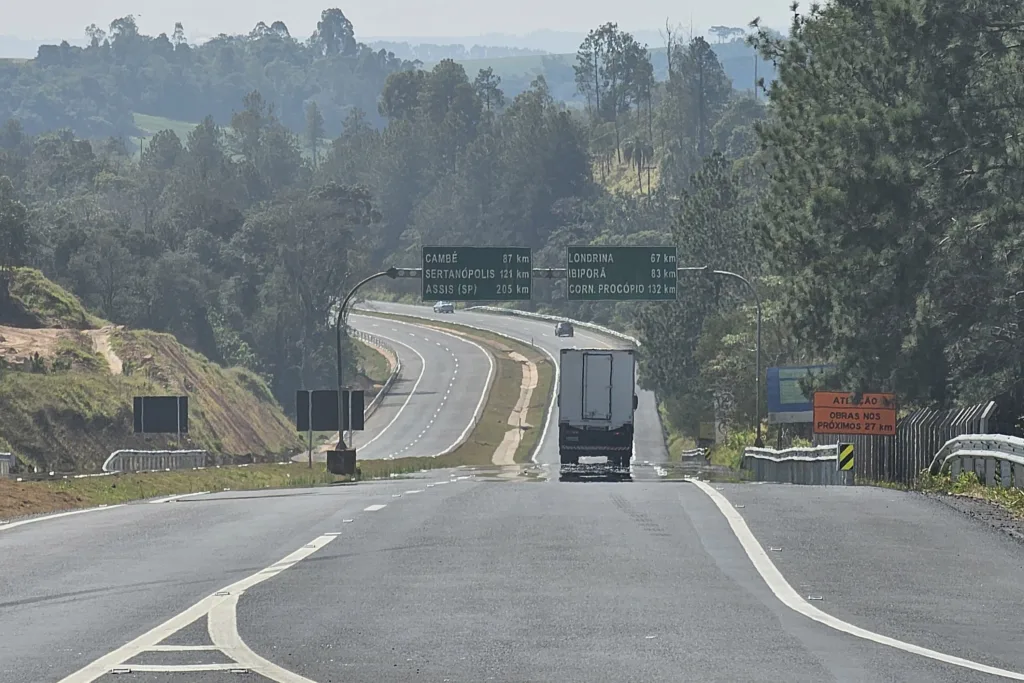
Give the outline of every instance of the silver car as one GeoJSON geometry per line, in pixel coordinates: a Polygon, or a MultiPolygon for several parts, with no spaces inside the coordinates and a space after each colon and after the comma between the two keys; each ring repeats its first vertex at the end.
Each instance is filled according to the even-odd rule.
{"type": "Polygon", "coordinates": [[[454,313],[455,308],[453,302],[441,301],[437,301],[433,306],[433,311],[436,313],[454,313]]]}

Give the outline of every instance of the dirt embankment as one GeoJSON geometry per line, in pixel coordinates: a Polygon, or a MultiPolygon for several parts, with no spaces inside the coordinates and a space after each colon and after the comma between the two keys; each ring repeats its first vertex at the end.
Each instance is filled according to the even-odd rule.
{"type": "Polygon", "coordinates": [[[120,327],[106,326],[98,330],[91,330],[86,333],[91,339],[95,352],[105,359],[109,367],[112,374],[117,375],[123,374],[123,363],[119,356],[113,351],[111,344],[111,334],[115,331],[124,328],[120,327]]]}
{"type": "Polygon", "coordinates": [[[97,469],[111,451],[121,448],[164,448],[172,445],[175,437],[134,435],[132,420],[133,396],[180,394],[190,396],[190,429],[182,445],[207,449],[217,455],[263,458],[290,453],[300,445],[291,423],[259,377],[241,368],[224,368],[181,345],[173,336],[145,331],[129,331],[92,316],[75,297],[33,269],[14,269],[10,305],[0,316],[0,449],[15,453],[23,470],[89,471],[97,469]]]}

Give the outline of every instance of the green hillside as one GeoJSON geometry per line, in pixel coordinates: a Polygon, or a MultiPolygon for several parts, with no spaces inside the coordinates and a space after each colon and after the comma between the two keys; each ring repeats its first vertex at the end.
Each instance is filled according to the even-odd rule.
{"type": "Polygon", "coordinates": [[[15,269],[11,290],[12,304],[0,319],[0,447],[12,450],[25,465],[46,470],[68,471],[95,470],[114,449],[135,447],[158,448],[172,445],[173,438],[141,437],[132,433],[132,396],[147,394],[187,394],[190,398],[190,433],[182,445],[203,448],[223,457],[249,455],[261,458],[288,454],[300,447],[293,425],[260,377],[241,368],[224,368],[181,345],[173,336],[142,330],[124,330],[90,315],[75,297],[30,268],[15,269]]]}

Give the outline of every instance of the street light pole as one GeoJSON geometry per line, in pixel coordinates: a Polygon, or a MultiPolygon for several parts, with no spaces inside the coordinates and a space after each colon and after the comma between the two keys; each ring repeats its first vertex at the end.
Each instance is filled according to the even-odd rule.
{"type": "Polygon", "coordinates": [[[342,349],[342,330],[346,317],[346,312],[352,298],[359,289],[366,284],[380,277],[388,277],[393,279],[398,277],[398,270],[393,267],[385,271],[379,272],[368,277],[359,282],[352,288],[344,299],[339,309],[335,324],[336,332],[337,383],[338,387],[338,418],[339,438],[337,450],[341,450],[344,445],[343,436],[344,417],[343,406],[343,372],[342,349]]]}
{"type": "Polygon", "coordinates": [[[753,284],[746,278],[736,273],[722,270],[709,270],[708,266],[700,267],[681,267],[676,270],[680,272],[709,272],[713,274],[734,278],[745,284],[753,296],[756,306],[756,338],[755,361],[755,410],[756,432],[755,447],[763,448],[764,444],[762,436],[762,425],[760,409],[761,399],[761,343],[762,309],[761,302],[757,291],[753,284]]]}

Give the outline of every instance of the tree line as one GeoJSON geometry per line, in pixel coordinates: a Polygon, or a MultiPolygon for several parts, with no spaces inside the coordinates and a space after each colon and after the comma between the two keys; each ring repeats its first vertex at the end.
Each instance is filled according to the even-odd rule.
{"type": "Polygon", "coordinates": [[[259,23],[246,35],[220,35],[200,45],[189,43],[184,25],[177,23],[170,34],[142,35],[132,15],[113,20],[106,29],[93,24],[85,29],[90,44],[83,48],[67,43],[40,46],[36,59],[26,63],[0,62],[0,121],[15,117],[31,135],[68,127],[85,138],[128,137],[139,133],[133,121],[133,111],[189,122],[199,122],[209,115],[222,125],[228,122],[244,96],[256,89],[275,104],[277,117],[292,129],[301,130],[307,105],[314,101],[324,113],[326,129],[336,135],[348,111],[358,108],[377,122],[376,101],[387,75],[414,65],[383,48],[374,49],[356,40],[353,25],[340,9],[333,8],[322,11],[315,31],[306,40],[293,37],[284,22],[259,23]]]}
{"type": "MultiPolygon", "coordinates": [[[[755,145],[745,157],[724,165],[715,151],[704,159],[683,195],[674,230],[682,252],[697,262],[740,272],[756,281],[764,303],[766,365],[826,362],[838,366],[826,386],[857,391],[892,391],[904,407],[957,407],[995,399],[1000,406],[1000,429],[1020,434],[1022,409],[1024,293],[1018,139],[1024,131],[1021,40],[1024,6],[987,0],[968,6],[946,0],[881,1],[872,3],[837,2],[794,13],[788,37],[756,28],[749,42],[777,65],[778,78],[766,86],[766,117],[756,124],[755,145]]],[[[718,279],[686,278],[678,306],[642,306],[636,322],[649,350],[644,374],[692,434],[699,417],[717,402],[726,416],[748,423],[753,411],[753,307],[746,292],[718,279]]],[[[691,103],[691,124],[700,127],[700,107],[691,103]]],[[[688,139],[701,157],[699,132],[688,139]]]]}
{"type": "MultiPolygon", "coordinates": [[[[278,118],[295,131],[301,130],[306,108],[314,101],[324,116],[325,128],[333,137],[341,131],[342,122],[352,109],[361,109],[376,128],[384,124],[375,104],[388,74],[450,59],[489,59],[536,54],[537,64],[501,72],[504,90],[512,97],[528,90],[535,77],[543,76],[555,100],[577,100],[573,68],[561,55],[544,55],[535,50],[482,46],[418,45],[381,41],[368,44],[358,41],[354,25],[339,8],[322,10],[316,29],[309,37],[293,36],[284,22],[258,22],[247,35],[220,35],[200,45],[189,41],[187,27],[178,22],[167,32],[152,36],[141,33],[133,15],[117,18],[104,27],[92,24],[85,28],[85,46],[67,43],[38,46],[36,58],[25,62],[0,60],[0,121],[16,117],[31,135],[68,127],[85,138],[142,137],[133,114],[142,114],[195,123],[210,114],[219,125],[226,126],[242,98],[255,89],[276,106],[278,118]]],[[[732,80],[748,90],[753,85],[752,50],[737,39],[714,46],[732,80]]],[[[663,80],[666,66],[663,49],[650,52],[655,71],[663,80]]],[[[760,70],[766,75],[771,65],[763,62],[760,70]]]]}
{"type": "MultiPolygon", "coordinates": [[[[402,67],[385,76],[371,108],[351,105],[335,134],[319,101],[304,104],[299,125],[285,118],[276,98],[256,88],[238,99],[226,130],[210,115],[184,139],[163,130],[136,161],[116,139],[90,143],[64,130],[38,135],[12,121],[0,131],[0,173],[12,181],[0,194],[6,226],[23,225],[26,248],[3,258],[40,267],[110,320],[168,331],[217,360],[247,365],[268,377],[276,395],[286,400],[296,387],[330,381],[329,324],[337,298],[354,279],[380,266],[417,264],[419,244],[514,244],[533,248],[536,266],[560,266],[566,244],[677,244],[682,264],[736,271],[756,283],[764,309],[764,365],[835,362],[839,372],[827,381],[852,390],[896,391],[906,406],[949,406],[997,397],[1020,414],[1020,272],[1016,139],[1021,129],[1017,96],[1019,9],[982,1],[967,10],[946,0],[883,1],[870,7],[841,2],[795,15],[788,37],[756,28],[749,41],[778,70],[761,95],[737,90],[708,42],[670,35],[663,78],[650,51],[613,23],[595,28],[581,45],[572,74],[584,109],[559,103],[543,76],[512,97],[492,69],[470,74],[448,59],[428,71],[402,67]]],[[[644,305],[566,302],[559,284],[538,282],[530,306],[630,328],[644,340],[642,380],[660,395],[668,420],[691,435],[713,407],[732,422],[749,425],[754,409],[754,307],[750,295],[730,280],[692,275],[679,279],[679,301],[644,305]]],[[[322,43],[343,55],[349,33],[334,30],[322,43]]],[[[414,294],[418,283],[391,284],[389,292],[414,294]]]]}

